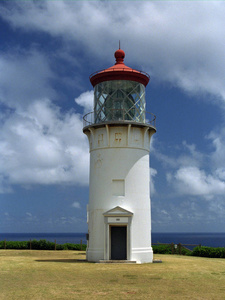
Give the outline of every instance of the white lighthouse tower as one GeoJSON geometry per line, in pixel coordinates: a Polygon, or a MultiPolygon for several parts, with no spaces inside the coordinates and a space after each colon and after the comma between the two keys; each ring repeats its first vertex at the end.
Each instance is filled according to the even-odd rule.
{"type": "Polygon", "coordinates": [[[127,67],[123,62],[125,55],[124,51],[120,49],[115,52],[116,62],[114,66],[90,75],[90,81],[94,88],[94,111],[84,116],[84,125],[83,132],[88,136],[90,149],[90,182],[89,203],[87,209],[88,232],[87,255],[87,260],[95,262],[105,260],[134,261],[138,263],[153,262],[153,253],[151,245],[151,225],[150,202],[150,179],[149,150],[151,136],[156,132],[155,125],[155,116],[146,112],[145,88],[149,81],[149,74],[127,67]]]}

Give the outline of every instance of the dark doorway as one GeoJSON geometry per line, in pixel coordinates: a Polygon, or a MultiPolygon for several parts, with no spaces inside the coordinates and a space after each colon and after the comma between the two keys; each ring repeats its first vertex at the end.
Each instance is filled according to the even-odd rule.
{"type": "Polygon", "coordinates": [[[111,259],[114,260],[126,260],[127,258],[127,227],[125,226],[111,226],[111,259]]]}

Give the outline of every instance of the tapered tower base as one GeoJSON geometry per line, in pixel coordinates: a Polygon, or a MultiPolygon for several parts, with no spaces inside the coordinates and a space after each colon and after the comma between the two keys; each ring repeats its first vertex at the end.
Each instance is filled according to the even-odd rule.
{"type": "Polygon", "coordinates": [[[149,174],[149,146],[151,137],[155,129],[145,124],[124,124],[105,124],[87,127],[84,131],[88,135],[90,146],[90,190],[88,210],[88,222],[89,238],[87,250],[87,260],[95,262],[102,260],[122,260],[135,261],[138,263],[148,263],[153,261],[153,253],[151,245],[151,226],[149,184],[150,179],[149,174]]]}

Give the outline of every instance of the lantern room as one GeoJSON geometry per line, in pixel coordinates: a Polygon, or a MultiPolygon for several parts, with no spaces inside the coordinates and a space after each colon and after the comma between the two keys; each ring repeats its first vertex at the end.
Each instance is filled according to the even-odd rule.
{"type": "Polygon", "coordinates": [[[125,65],[124,62],[125,52],[119,48],[114,54],[116,61],[115,65],[107,69],[93,73],[90,77],[90,81],[94,88],[94,111],[86,115],[84,119],[87,123],[83,125],[99,124],[107,122],[129,122],[146,123],[146,113],[147,113],[147,122],[150,122],[154,127],[155,116],[151,114],[146,112],[145,89],[145,88],[149,81],[150,77],[147,73],[135,70],[125,65]]]}

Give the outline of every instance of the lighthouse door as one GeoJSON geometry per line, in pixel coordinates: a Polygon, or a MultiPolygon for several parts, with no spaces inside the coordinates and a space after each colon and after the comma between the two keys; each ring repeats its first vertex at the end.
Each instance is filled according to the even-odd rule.
{"type": "Polygon", "coordinates": [[[111,226],[111,259],[114,260],[126,260],[127,258],[127,226],[111,226]]]}

